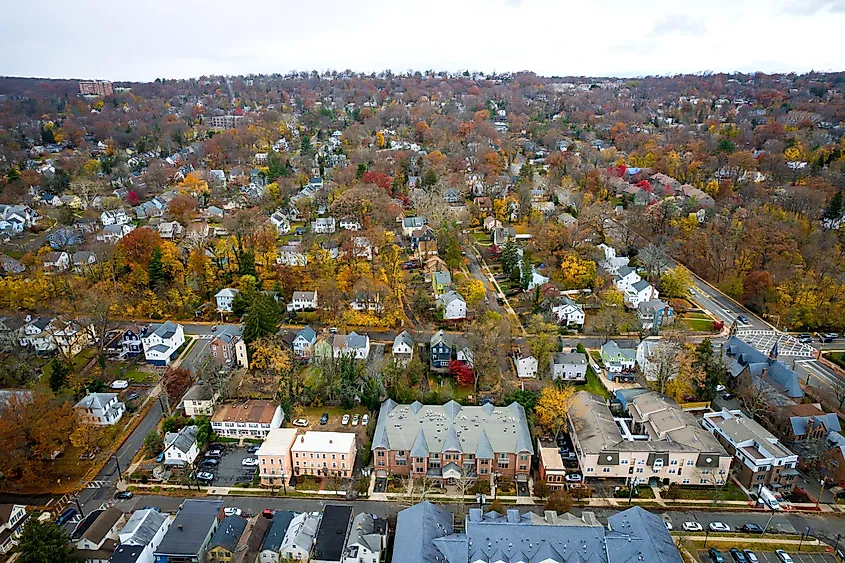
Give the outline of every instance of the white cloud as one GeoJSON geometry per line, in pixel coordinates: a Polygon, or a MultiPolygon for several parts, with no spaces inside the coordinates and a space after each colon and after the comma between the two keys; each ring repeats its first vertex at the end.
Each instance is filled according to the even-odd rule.
{"type": "Polygon", "coordinates": [[[0,26],[0,72],[11,76],[94,77],[127,80],[301,70],[451,70],[470,69],[508,71],[531,70],[543,75],[637,75],[709,71],[777,71],[842,70],[838,36],[845,21],[845,0],[711,0],[705,4],[667,0],[595,0],[589,3],[571,3],[558,0],[428,0],[424,2],[368,0],[243,0],[234,3],[221,0],[148,0],[141,2],[28,0],[7,5],[0,26]],[[813,45],[812,56],[804,46],[813,45]]]}

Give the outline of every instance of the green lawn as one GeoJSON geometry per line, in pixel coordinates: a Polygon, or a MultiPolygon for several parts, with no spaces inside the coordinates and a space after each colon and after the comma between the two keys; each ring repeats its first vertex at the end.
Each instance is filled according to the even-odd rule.
{"type": "Polygon", "coordinates": [[[600,381],[599,376],[593,372],[592,368],[588,367],[587,372],[587,382],[584,384],[575,386],[576,391],[587,391],[596,395],[604,397],[606,399],[610,398],[610,394],[600,381]]]}
{"type": "Polygon", "coordinates": [[[713,332],[713,321],[710,319],[687,318],[683,318],[682,321],[691,331],[700,332],[713,332]]]}
{"type": "Polygon", "coordinates": [[[845,353],[841,352],[833,352],[829,353],[824,353],[823,357],[831,361],[837,365],[845,369],[845,353]]]}
{"type": "Polygon", "coordinates": [[[105,372],[112,380],[117,379],[122,379],[130,381],[134,383],[145,383],[154,382],[156,375],[153,373],[141,370],[138,366],[125,361],[119,362],[110,362],[106,367],[105,372]]]}
{"type": "MultiPolygon", "coordinates": [[[[720,500],[743,501],[748,500],[742,490],[733,483],[731,481],[719,490],[712,486],[694,487],[688,487],[682,486],[680,489],[680,495],[678,498],[685,500],[720,500]]],[[[670,498],[664,492],[664,498],[670,498]]]]}
{"type": "Polygon", "coordinates": [[[482,231],[477,231],[472,233],[473,237],[478,244],[488,246],[492,244],[492,240],[490,234],[486,232],[482,231]]]}
{"type": "Polygon", "coordinates": [[[460,386],[455,384],[454,380],[447,376],[439,379],[435,376],[429,378],[429,385],[431,390],[451,391],[455,401],[462,402],[475,392],[472,386],[460,386]],[[439,381],[444,382],[441,388],[439,381]]]}
{"type": "Polygon", "coordinates": [[[692,312],[693,313],[688,313],[684,315],[684,318],[691,319],[698,319],[712,321],[712,318],[706,314],[702,313],[692,312]]]}
{"type": "MultiPolygon", "coordinates": [[[[96,353],[96,348],[87,348],[84,349],[72,359],[72,363],[73,371],[76,372],[81,369],[93,358],[96,353]]],[[[49,359],[44,365],[42,369],[43,377],[49,379],[51,372],[51,362],[49,359]]]]}

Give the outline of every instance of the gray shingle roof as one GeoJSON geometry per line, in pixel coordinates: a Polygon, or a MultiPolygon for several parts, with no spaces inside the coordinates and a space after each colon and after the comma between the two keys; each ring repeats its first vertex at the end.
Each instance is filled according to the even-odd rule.
{"type": "Polygon", "coordinates": [[[731,373],[735,376],[742,372],[747,367],[754,378],[761,379],[790,398],[799,398],[804,396],[797,374],[780,361],[772,361],[764,353],[757,350],[737,337],[732,337],[725,343],[724,348],[728,357],[726,362],[731,373]]]}
{"type": "Polygon", "coordinates": [[[223,506],[223,501],[197,499],[186,499],[168,531],[155,553],[165,555],[198,555],[205,539],[216,522],[217,517],[223,506]]]}
{"type": "Polygon", "coordinates": [[[281,546],[290,523],[297,514],[296,512],[288,511],[279,511],[274,514],[270,528],[261,549],[278,553],[281,546]]]}
{"type": "Polygon", "coordinates": [[[404,510],[400,511],[397,517],[396,538],[394,543],[392,563],[443,563],[444,558],[440,550],[435,545],[433,540],[452,534],[454,529],[452,513],[429,502],[425,501],[404,510]]]}
{"type": "Polygon", "coordinates": [[[226,516],[212,537],[207,547],[207,551],[217,547],[221,547],[233,553],[235,552],[239,541],[243,533],[246,528],[247,522],[242,516],[226,516]]]}
{"type": "Polygon", "coordinates": [[[640,507],[634,507],[608,517],[608,524],[612,531],[606,534],[608,555],[611,563],[634,561],[658,561],[662,563],[679,563],[683,561],[662,519],[640,507]]]}

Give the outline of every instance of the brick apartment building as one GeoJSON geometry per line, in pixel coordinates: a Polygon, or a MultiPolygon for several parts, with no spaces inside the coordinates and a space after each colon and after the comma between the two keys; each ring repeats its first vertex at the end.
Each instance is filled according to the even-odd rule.
{"type": "Polygon", "coordinates": [[[400,405],[388,399],[381,406],[372,444],[373,457],[377,477],[386,477],[392,475],[424,477],[440,482],[454,483],[463,478],[493,480],[494,475],[502,479],[528,481],[534,451],[523,407],[517,403],[504,407],[496,407],[489,403],[482,406],[462,406],[454,401],[441,405],[424,405],[416,401],[409,405],[400,405]]]}
{"type": "Polygon", "coordinates": [[[114,91],[112,82],[108,81],[96,81],[82,81],[78,82],[79,92],[82,95],[107,96],[112,95],[114,91]]]}

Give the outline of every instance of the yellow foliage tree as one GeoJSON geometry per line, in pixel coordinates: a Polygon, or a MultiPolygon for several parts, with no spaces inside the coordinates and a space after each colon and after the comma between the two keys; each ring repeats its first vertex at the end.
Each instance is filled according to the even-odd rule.
{"type": "Polygon", "coordinates": [[[383,148],[386,144],[386,142],[384,134],[380,131],[376,133],[376,143],[379,148],[383,148]]]}
{"type": "Polygon", "coordinates": [[[203,194],[207,194],[209,191],[209,187],[207,182],[201,178],[197,172],[191,172],[177,185],[177,189],[182,193],[189,195],[197,196],[203,194]]]}
{"type": "Polygon", "coordinates": [[[556,273],[565,287],[565,289],[581,289],[591,287],[594,285],[596,278],[596,262],[580,258],[575,252],[568,252],[561,257],[560,262],[560,266],[556,273]]]}
{"type": "Polygon", "coordinates": [[[541,393],[536,405],[535,411],[537,415],[539,424],[548,432],[553,433],[556,439],[562,428],[566,425],[568,411],[571,406],[575,391],[574,387],[570,386],[559,387],[547,386],[542,389],[541,393]]]}
{"type": "Polygon", "coordinates": [[[458,291],[463,297],[469,307],[476,307],[483,301],[486,295],[486,289],[484,283],[479,280],[471,278],[464,278],[458,282],[458,291]]]}

